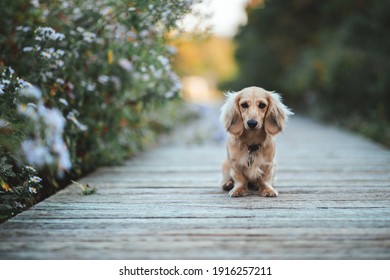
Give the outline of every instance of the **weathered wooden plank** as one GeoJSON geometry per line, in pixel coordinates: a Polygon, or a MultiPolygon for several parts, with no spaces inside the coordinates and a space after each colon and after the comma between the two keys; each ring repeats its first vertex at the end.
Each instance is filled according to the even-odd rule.
{"type": "MultiPolygon", "coordinates": [[[[142,239],[162,239],[169,240],[173,238],[183,239],[187,237],[191,239],[199,239],[203,237],[217,241],[233,240],[249,240],[258,238],[264,241],[271,241],[274,239],[280,241],[292,241],[304,237],[306,241],[310,240],[327,241],[343,241],[347,240],[354,241],[371,241],[378,244],[388,244],[390,242],[386,242],[388,232],[382,229],[382,231],[378,230],[373,235],[369,228],[361,229],[356,231],[351,229],[342,231],[335,229],[328,231],[324,228],[304,230],[303,228],[286,228],[280,229],[277,233],[271,228],[252,229],[240,228],[233,228],[228,231],[225,229],[216,229],[212,233],[207,229],[174,229],[169,230],[165,229],[153,230],[130,230],[130,228],[116,228],[112,229],[108,227],[103,235],[100,228],[91,229],[87,228],[55,229],[43,236],[39,229],[31,230],[31,234],[25,236],[21,235],[27,242],[47,242],[48,239],[51,242],[60,242],[66,240],[74,240],[78,242],[97,242],[101,241],[110,242],[119,242],[124,240],[135,241],[142,239]]],[[[12,238],[6,243],[19,242],[19,238],[12,238]]]]}
{"type": "Polygon", "coordinates": [[[279,164],[277,185],[281,196],[270,199],[253,195],[243,198],[231,199],[219,188],[220,164],[225,155],[224,144],[205,141],[202,145],[182,145],[180,137],[134,158],[123,166],[102,168],[79,181],[97,186],[98,192],[90,196],[81,196],[78,187],[72,185],[0,226],[0,259],[220,259],[390,259],[390,152],[383,148],[364,139],[328,126],[321,125],[295,116],[278,140],[277,156],[279,164]]]}
{"type": "MultiPolygon", "coordinates": [[[[59,200],[46,202],[45,205],[50,206],[51,203],[56,204],[66,204],[70,203],[83,204],[88,204],[92,202],[103,203],[118,203],[116,202],[126,203],[130,205],[137,204],[153,203],[163,203],[177,201],[188,201],[194,203],[208,203],[212,204],[219,203],[227,206],[236,204],[228,201],[227,193],[205,191],[200,189],[176,189],[168,188],[148,189],[145,192],[141,189],[124,189],[117,188],[115,189],[100,190],[99,194],[92,198],[81,199],[74,203],[73,193],[68,193],[58,196],[59,200]]],[[[377,189],[373,191],[361,190],[357,191],[353,190],[353,198],[349,191],[336,195],[325,188],[318,190],[309,191],[298,188],[295,190],[290,190],[282,193],[278,198],[273,200],[257,196],[256,194],[247,197],[247,201],[254,203],[262,204],[268,207],[277,207],[278,205],[298,202],[315,203],[356,203],[362,206],[383,202],[388,202],[390,196],[389,192],[384,189],[377,189]]],[[[330,191],[338,191],[335,187],[330,191]]],[[[39,204],[34,208],[40,208],[39,204]]]]}
{"type": "MultiPolygon", "coordinates": [[[[373,182],[367,179],[363,181],[355,180],[352,178],[348,180],[328,180],[328,178],[324,178],[323,180],[309,180],[309,178],[303,182],[298,176],[290,180],[284,180],[278,179],[275,186],[279,187],[299,186],[309,188],[318,186],[321,187],[329,187],[333,186],[339,188],[340,192],[340,188],[357,187],[361,187],[365,188],[370,187],[388,187],[390,183],[386,180],[376,180],[373,182]]],[[[174,182],[166,181],[160,182],[157,180],[148,182],[144,181],[139,182],[139,181],[134,182],[130,181],[121,181],[116,179],[110,180],[106,179],[104,183],[111,185],[116,184],[120,184],[125,185],[129,188],[157,188],[161,187],[168,188],[196,188],[221,189],[218,185],[219,177],[216,177],[217,180],[207,181],[198,180],[194,179],[184,180],[178,180],[174,182]]],[[[89,180],[90,183],[95,184],[95,182],[89,180]]],[[[100,179],[99,182],[103,182],[100,179]]]]}
{"type": "Polygon", "coordinates": [[[9,253],[9,259],[30,259],[39,257],[41,259],[174,259],[180,251],[180,259],[365,259],[369,256],[375,255],[377,259],[387,259],[389,242],[375,244],[371,241],[358,240],[354,241],[340,241],[336,240],[326,241],[297,239],[293,240],[277,240],[273,242],[259,238],[247,238],[240,240],[212,240],[202,236],[190,239],[186,236],[166,239],[144,238],[132,241],[126,240],[119,242],[72,242],[68,241],[52,242],[43,242],[40,250],[30,243],[17,242],[13,245],[9,244],[2,245],[9,253]]]}
{"type": "Polygon", "coordinates": [[[298,204],[295,208],[286,207],[280,203],[280,207],[265,207],[260,203],[256,203],[244,202],[245,206],[240,205],[225,207],[222,205],[208,205],[187,203],[178,201],[173,203],[151,204],[139,204],[135,207],[124,203],[95,205],[89,208],[82,204],[66,206],[56,205],[52,207],[49,205],[42,207],[35,207],[34,211],[27,212],[19,218],[38,219],[43,217],[47,219],[64,219],[71,218],[77,215],[77,218],[82,219],[88,218],[95,219],[106,219],[115,217],[124,219],[129,218],[175,218],[179,219],[183,218],[202,217],[235,218],[248,217],[252,218],[273,219],[289,218],[293,217],[301,219],[328,219],[333,218],[334,220],[343,219],[368,219],[384,221],[390,221],[390,208],[383,203],[373,207],[345,207],[341,205],[338,207],[327,206],[313,207],[307,206],[304,208],[298,204]],[[77,210],[77,206],[82,206],[78,209],[77,210]]]}

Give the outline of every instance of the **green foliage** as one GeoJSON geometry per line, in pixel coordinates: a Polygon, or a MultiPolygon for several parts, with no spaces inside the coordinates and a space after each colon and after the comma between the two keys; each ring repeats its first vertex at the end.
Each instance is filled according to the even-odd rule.
{"type": "Polygon", "coordinates": [[[236,38],[238,45],[236,56],[240,69],[240,74],[234,82],[224,86],[235,89],[254,84],[283,93],[287,102],[296,110],[303,110],[321,118],[342,124],[359,131],[385,144],[390,145],[389,125],[390,121],[390,81],[387,77],[390,73],[390,38],[387,34],[390,27],[390,1],[372,0],[325,1],[305,0],[284,1],[280,0],[267,0],[263,6],[248,10],[249,21],[247,26],[243,27],[236,38]]]}
{"type": "Polygon", "coordinates": [[[24,203],[25,199],[35,195],[38,185],[24,170],[28,166],[38,170],[45,188],[52,188],[65,178],[76,178],[100,165],[117,164],[153,142],[157,134],[168,130],[175,115],[177,101],[173,102],[181,87],[178,77],[172,70],[170,58],[173,52],[169,44],[169,32],[176,26],[176,22],[191,8],[192,1],[178,0],[168,2],[160,0],[139,1],[135,0],[101,0],[97,1],[85,0],[31,1],[15,0],[3,5],[0,10],[0,128],[1,187],[0,200],[2,209],[15,209],[15,203],[24,203]]]}

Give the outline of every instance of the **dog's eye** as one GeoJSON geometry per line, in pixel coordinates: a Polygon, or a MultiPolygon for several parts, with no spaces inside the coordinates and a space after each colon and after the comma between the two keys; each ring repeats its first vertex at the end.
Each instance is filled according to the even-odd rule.
{"type": "Polygon", "coordinates": [[[243,108],[248,108],[249,107],[248,103],[244,102],[246,103],[242,103],[241,106],[243,108]]]}
{"type": "Polygon", "coordinates": [[[266,104],[261,102],[258,106],[260,109],[264,109],[266,106],[266,104]]]}

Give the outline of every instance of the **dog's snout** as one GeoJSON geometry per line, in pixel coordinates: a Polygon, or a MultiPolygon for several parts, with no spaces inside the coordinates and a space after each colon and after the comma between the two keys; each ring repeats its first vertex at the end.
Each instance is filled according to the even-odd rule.
{"type": "Polygon", "coordinates": [[[251,120],[253,119],[247,121],[247,123],[248,127],[251,128],[255,128],[257,126],[258,122],[255,120],[251,120]]]}

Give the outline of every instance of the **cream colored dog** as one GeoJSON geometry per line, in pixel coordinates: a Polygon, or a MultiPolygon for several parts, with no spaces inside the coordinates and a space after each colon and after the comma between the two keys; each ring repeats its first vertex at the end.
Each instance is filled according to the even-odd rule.
{"type": "Polygon", "coordinates": [[[275,142],[274,138],[283,128],[288,116],[294,114],[281,101],[280,96],[276,93],[267,91],[258,87],[248,87],[236,93],[228,93],[226,102],[221,109],[221,119],[228,133],[227,148],[227,157],[222,166],[223,176],[221,184],[223,189],[229,191],[229,196],[234,197],[247,196],[249,183],[257,188],[260,196],[274,197],[278,195],[278,191],[272,186],[275,169],[275,142]]]}

